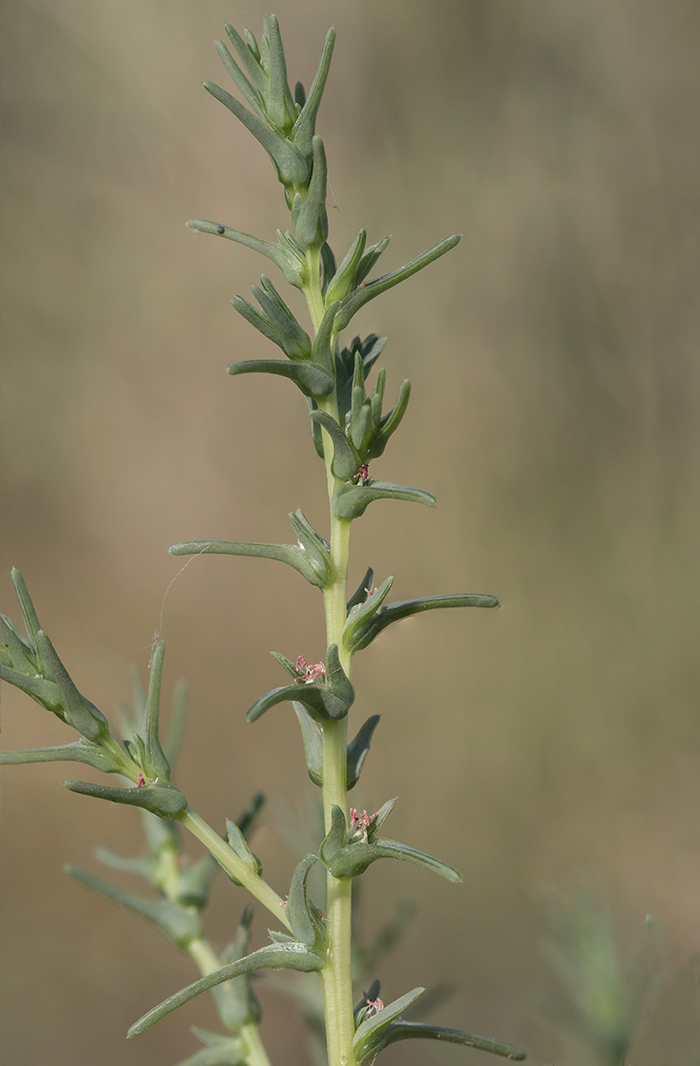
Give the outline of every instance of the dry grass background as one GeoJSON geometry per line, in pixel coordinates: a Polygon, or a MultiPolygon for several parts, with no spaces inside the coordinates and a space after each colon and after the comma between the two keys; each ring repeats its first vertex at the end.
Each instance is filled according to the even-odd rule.
{"type": "MultiPolygon", "coordinates": [[[[418,901],[417,919],[381,974],[390,999],[418,983],[454,982],[457,990],[435,1019],[527,1045],[533,1064],[590,1064],[541,1021],[552,987],[539,953],[542,930],[533,897],[539,886],[596,882],[617,912],[623,944],[650,911],[664,927],[669,981],[634,1053],[633,1066],[682,1066],[700,1061],[696,964],[700,943],[700,716],[698,712],[698,143],[698,9],[693,0],[537,1],[279,0],[291,76],[309,82],[327,25],[337,25],[338,46],[320,122],[331,164],[331,238],[338,251],[365,225],[373,238],[395,234],[384,261],[393,268],[455,228],[465,235],[457,251],[362,314],[361,328],[386,334],[390,390],[409,375],[415,391],[407,419],[378,468],[382,476],[435,491],[438,511],[380,504],[353,533],[354,572],[395,573],[397,597],[461,590],[499,594],[502,611],[438,614],[396,626],[357,661],[357,716],[384,715],[357,797],[367,807],[399,794],[392,833],[457,864],[466,877],[459,889],[397,864],[367,874],[368,928],[376,927],[401,897],[418,901]]],[[[189,233],[182,223],[194,214],[270,237],[286,217],[267,157],[198,83],[225,78],[211,44],[225,20],[258,31],[267,9],[253,1],[20,0],[5,9],[4,288],[4,610],[17,617],[6,574],[12,564],[23,569],[43,621],[81,688],[107,712],[128,692],[128,665],[145,668],[165,589],[181,563],[165,554],[169,543],[194,537],[287,540],[286,512],[300,504],[317,525],[324,522],[323,477],[309,440],[303,401],[284,381],[226,378],[226,363],[266,350],[228,304],[262,269],[253,253],[189,233]]],[[[63,860],[90,866],[97,843],[128,853],[136,837],[137,815],[66,793],[60,782],[75,770],[58,764],[5,771],[4,941],[6,1062],[135,1066],[173,1063],[195,1050],[186,1025],[213,1023],[212,1006],[199,1000],[139,1040],[124,1044],[128,1023],[191,977],[190,967],[150,930],[67,880],[63,860]]],[[[283,707],[249,728],[242,712],[278,676],[266,650],[322,656],[318,594],[291,571],[255,560],[195,560],[170,590],[163,616],[167,681],[190,680],[193,712],[178,780],[198,810],[218,826],[258,788],[293,804],[308,797],[296,724],[283,707]]],[[[4,743],[7,748],[62,742],[63,730],[21,696],[5,691],[4,743]]],[[[266,1033],[274,1062],[305,1064],[303,1032],[286,1004],[266,995],[266,1033]]],[[[256,846],[274,885],[285,885],[294,859],[268,823],[256,846]]],[[[227,938],[243,904],[221,880],[211,909],[214,937],[227,938]]],[[[386,1063],[425,1064],[425,1050],[409,1044],[386,1052],[386,1063]]],[[[486,1061],[478,1053],[444,1048],[429,1061],[486,1061]]]]}

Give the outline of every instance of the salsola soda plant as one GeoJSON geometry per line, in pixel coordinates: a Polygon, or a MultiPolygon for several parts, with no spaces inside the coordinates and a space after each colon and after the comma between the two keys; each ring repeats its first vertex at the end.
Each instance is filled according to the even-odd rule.
{"type": "Polygon", "coordinates": [[[300,323],[267,275],[252,289],[255,304],[237,295],[232,304],[244,319],[281,349],[285,358],[238,361],[228,368],[230,374],[265,373],[287,377],[307,398],[313,446],[325,468],[330,512],[327,539],[313,528],[300,509],[290,515],[295,544],[206,541],[178,543],[169,549],[175,557],[211,553],[268,558],[288,564],[322,593],[328,643],[324,662],[310,663],[273,653],[287,681],[259,698],[246,713],[251,723],[280,703],[291,703],[300,724],[308,774],[322,792],[324,828],[314,850],[300,859],[284,897],[268,884],[248,842],[261,801],[257,796],[237,822],[228,821],[226,840],[206,824],[171,778],[184,712],[184,692],[175,692],[169,737],[161,741],[159,719],[164,643],[153,644],[147,693],[135,688],[133,709],[121,716],[127,739],[118,740],[104,714],[78,690],[39,620],[20,572],[12,571],[27,636],[6,618],[2,623],[2,676],[78,732],[80,738],[62,746],[3,754],[6,764],[60,760],[80,762],[123,779],[118,787],[72,780],[65,785],[73,792],[141,809],[148,846],[140,858],[120,858],[103,849],[96,856],[106,865],[145,877],[157,895],[139,897],[83,870],[68,868],[79,881],[155,923],[198,967],[201,977],[146,1012],[128,1031],[133,1038],[203,991],[213,991],[224,1032],[194,1031],[206,1046],[185,1061],[192,1066],[210,1063],[261,1066],[269,1062],[259,1031],[260,1010],[248,976],[264,969],[298,971],[321,992],[328,1066],[350,1066],[371,1062],[390,1044],[409,1039],[444,1041],[520,1060],[526,1053],[512,1045],[402,1017],[423,990],[417,987],[384,1006],[376,974],[358,972],[358,958],[374,962],[370,953],[352,955],[351,918],[353,883],[374,861],[390,858],[410,862],[458,884],[462,878],[452,866],[383,835],[394,799],[372,814],[348,807],[348,792],[359,780],[379,718],[373,714],[348,742],[348,718],[356,697],[351,678],[352,659],[395,621],[430,609],[498,606],[491,595],[457,594],[391,602],[391,575],[376,585],[371,567],[349,599],[346,588],[351,527],[377,499],[436,505],[430,492],[374,478],[372,469],[405,415],[411,390],[408,380],[400,384],[395,404],[385,413],[385,370],[379,370],[372,388],[366,381],[387,340],[374,335],[339,341],[359,309],[452,250],[461,238],[454,233],[397,270],[375,277],[373,271],[390,238],[368,245],[364,229],[338,263],[328,242],[326,155],[316,124],[336,37],[330,29],[308,95],[299,81],[291,93],[277,18],[268,17],[261,40],[226,25],[230,47],[217,41],[219,56],[245,104],[215,83],[205,83],[206,90],[239,120],[268,153],[283,188],[292,228],[277,231],[277,243],[246,234],[218,221],[190,220],[188,227],[261,252],[306,299],[311,329],[300,323]],[[215,951],[205,933],[201,914],[218,867],[272,914],[271,943],[248,953],[253,908],[247,906],[233,940],[222,954],[215,951]],[[210,853],[194,864],[180,857],[179,827],[192,833],[210,853]],[[306,883],[315,865],[325,867],[326,899],[311,902],[306,883]],[[365,991],[353,990],[353,977],[363,977],[365,991]]]}

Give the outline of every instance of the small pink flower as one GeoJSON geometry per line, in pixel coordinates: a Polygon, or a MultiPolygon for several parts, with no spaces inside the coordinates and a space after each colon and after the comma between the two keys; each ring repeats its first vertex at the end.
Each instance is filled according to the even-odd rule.
{"type": "Polygon", "coordinates": [[[360,816],[355,808],[350,809],[351,825],[351,829],[368,829],[375,815],[371,816],[368,815],[365,809],[360,816]]]}
{"type": "Polygon", "coordinates": [[[300,655],[297,659],[296,664],[296,668],[299,675],[296,680],[303,683],[310,683],[321,677],[326,680],[326,669],[322,662],[307,666],[304,655],[300,655]]]}
{"type": "Polygon", "coordinates": [[[365,1017],[372,1017],[380,1011],[384,1009],[383,1001],[379,998],[373,1001],[367,998],[367,993],[363,992],[366,1003],[366,1012],[365,1017]]]}
{"type": "Polygon", "coordinates": [[[353,478],[357,485],[365,485],[369,482],[368,464],[362,464],[353,478]]]}
{"type": "Polygon", "coordinates": [[[146,780],[143,774],[139,771],[137,778],[137,787],[141,787],[146,784],[146,780]]]}

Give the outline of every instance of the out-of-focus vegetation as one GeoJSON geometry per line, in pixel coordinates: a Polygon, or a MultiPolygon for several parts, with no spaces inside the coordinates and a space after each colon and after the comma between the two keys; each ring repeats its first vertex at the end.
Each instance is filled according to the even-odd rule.
{"type": "MultiPolygon", "coordinates": [[[[386,634],[357,665],[376,697],[356,712],[392,720],[391,743],[378,731],[357,805],[371,808],[398,793],[394,832],[411,823],[411,839],[463,869],[464,887],[427,883],[420,871],[372,870],[362,891],[418,900],[418,916],[380,975],[389,999],[427,977],[456,987],[434,1017],[527,1045],[533,1063],[595,1064],[538,1021],[554,985],[539,951],[544,931],[531,889],[546,882],[567,891],[588,876],[606,887],[624,943],[651,912],[664,930],[668,977],[630,1052],[635,1066],[683,1066],[699,1057],[697,955],[700,950],[700,722],[697,643],[700,411],[697,313],[700,77],[696,70],[700,12],[694,0],[562,3],[509,0],[279,1],[292,78],[308,79],[326,27],[335,23],[339,42],[319,124],[332,162],[331,242],[346,247],[364,224],[371,238],[397,234],[385,258],[390,269],[454,229],[465,234],[458,252],[362,317],[362,326],[390,336],[385,360],[391,378],[411,376],[415,399],[380,475],[435,490],[440,508],[406,518],[388,504],[358,523],[353,558],[395,578],[399,597],[457,590],[495,592],[505,605],[499,613],[415,619],[386,634]],[[428,435],[420,408],[444,414],[444,434],[428,435]],[[450,813],[444,838],[435,838],[433,806],[450,813]],[[418,804],[412,787],[418,778],[433,800],[418,804]],[[444,843],[458,829],[458,854],[444,843]]],[[[179,566],[165,548],[189,537],[284,540],[287,509],[322,514],[322,488],[303,403],[284,381],[227,378],[226,364],[266,350],[227,305],[261,270],[254,253],[193,236],[183,225],[194,214],[270,236],[285,215],[267,159],[198,85],[218,68],[211,40],[227,21],[256,28],[267,9],[250,2],[23,0],[4,14],[4,593],[11,563],[21,567],[57,645],[83,691],[108,712],[127,691],[129,662],[145,662],[165,590],[179,566]],[[262,397],[277,406],[273,433],[258,412],[262,397]]],[[[61,766],[31,766],[5,771],[5,1037],[8,1062],[168,1064],[195,1049],[185,1025],[211,1022],[200,1002],[128,1046],[124,1030],[150,1003],[186,983],[192,971],[122,914],[78,892],[60,870],[64,860],[89,865],[91,846],[111,823],[115,850],[128,849],[129,820],[65,793],[61,766]]],[[[293,801],[306,774],[295,721],[283,714],[246,727],[243,712],[270,679],[267,648],[314,657],[322,646],[314,589],[253,559],[195,559],[172,587],[162,613],[171,680],[187,676],[198,726],[181,765],[182,786],[215,825],[240,807],[267,773],[271,792],[293,801]]],[[[271,1057],[289,1066],[304,1063],[304,1034],[283,1002],[264,999],[271,1057]]],[[[25,698],[6,694],[6,747],[62,742],[25,698]]],[[[221,881],[213,905],[222,943],[232,933],[240,908],[221,881]]],[[[270,827],[258,847],[272,883],[286,883],[294,858],[276,871],[270,827]]],[[[385,1059],[418,1066],[421,1052],[401,1046],[385,1059]]],[[[380,927],[390,916],[369,907],[367,926],[380,927]]]]}

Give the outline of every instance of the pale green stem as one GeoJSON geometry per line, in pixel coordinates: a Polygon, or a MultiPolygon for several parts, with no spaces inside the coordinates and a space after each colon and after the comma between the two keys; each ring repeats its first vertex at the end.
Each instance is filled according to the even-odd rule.
{"type": "Polygon", "coordinates": [[[285,911],[285,901],[258,875],[253,872],[236,854],[222,838],[198,815],[189,807],[178,820],[194,834],[205,846],[228,874],[247,888],[249,892],[274,914],[291,931],[291,925],[285,911]]]}
{"type": "MultiPolygon", "coordinates": [[[[351,878],[337,879],[327,873],[327,962],[320,974],[323,993],[329,1066],[357,1066],[352,1046],[354,1027],[351,973],[351,904],[352,882],[351,878]]],[[[331,514],[330,523],[331,558],[333,565],[333,582],[323,590],[326,620],[327,644],[337,643],[342,667],[350,676],[351,656],[342,646],[342,632],[346,619],[347,577],[351,520],[335,519],[331,514]]],[[[347,719],[323,724],[323,800],[326,831],[330,828],[332,806],[337,805],[345,813],[347,809],[347,719]]],[[[325,310],[320,285],[319,253],[307,252],[307,263],[310,281],[305,294],[314,330],[318,330],[325,310]]],[[[329,501],[341,483],[332,473],[333,443],[324,429],[322,435],[328,487],[329,501]]],[[[337,395],[335,391],[319,401],[319,407],[338,421],[337,395]]]]}
{"type": "MultiPolygon", "coordinates": [[[[197,964],[202,976],[207,976],[222,967],[222,962],[213,949],[209,941],[202,938],[191,940],[187,946],[187,951],[197,964]]],[[[270,1062],[262,1042],[257,1025],[251,1023],[240,1028],[239,1035],[246,1045],[248,1066],[270,1066],[270,1062]]]]}

